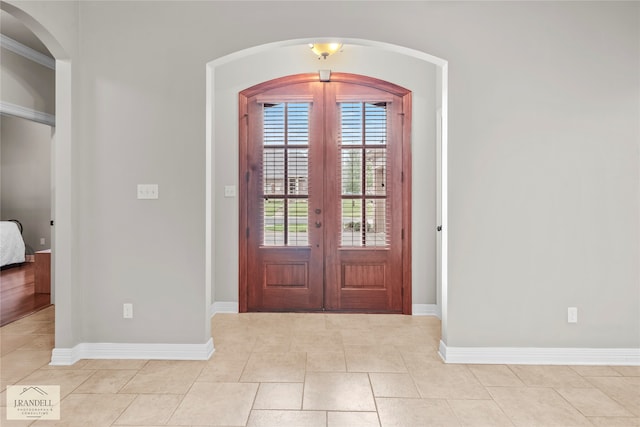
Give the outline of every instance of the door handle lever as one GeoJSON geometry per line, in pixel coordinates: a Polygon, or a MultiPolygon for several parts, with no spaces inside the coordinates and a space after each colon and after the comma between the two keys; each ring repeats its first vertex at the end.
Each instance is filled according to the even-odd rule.
{"type": "Polygon", "coordinates": [[[315,223],[315,227],[318,228],[320,228],[322,224],[321,222],[317,221],[315,223]]]}

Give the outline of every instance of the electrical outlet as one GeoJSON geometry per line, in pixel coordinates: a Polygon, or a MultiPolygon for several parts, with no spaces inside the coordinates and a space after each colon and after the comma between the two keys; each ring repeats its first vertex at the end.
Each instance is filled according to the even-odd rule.
{"type": "Polygon", "coordinates": [[[40,240],[40,245],[44,246],[46,241],[44,237],[41,237],[40,240]]]}
{"type": "Polygon", "coordinates": [[[130,303],[124,303],[123,306],[123,318],[128,319],[132,319],[133,317],[133,305],[130,303]]]}
{"type": "Polygon", "coordinates": [[[568,323],[577,323],[578,321],[578,314],[577,307],[568,307],[567,318],[568,323]]]}

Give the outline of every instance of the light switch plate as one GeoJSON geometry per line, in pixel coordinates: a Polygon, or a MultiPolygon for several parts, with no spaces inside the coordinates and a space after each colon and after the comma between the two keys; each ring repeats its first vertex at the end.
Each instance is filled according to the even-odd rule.
{"type": "Polygon", "coordinates": [[[123,306],[123,318],[128,319],[132,319],[133,317],[133,304],[129,303],[124,303],[123,306]]]}
{"type": "Polygon", "coordinates": [[[158,199],[159,195],[158,184],[137,184],[137,199],[158,199]]]}
{"type": "Polygon", "coordinates": [[[236,189],[235,185],[226,185],[224,188],[224,197],[229,198],[235,197],[236,195],[236,189]]]}

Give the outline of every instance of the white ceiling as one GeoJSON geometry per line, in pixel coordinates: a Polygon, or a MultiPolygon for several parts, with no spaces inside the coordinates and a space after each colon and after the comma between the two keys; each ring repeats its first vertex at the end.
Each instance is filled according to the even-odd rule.
{"type": "Polygon", "coordinates": [[[0,33],[10,38],[43,54],[53,58],[53,56],[37,36],[33,33],[17,19],[5,11],[0,11],[0,33]]]}

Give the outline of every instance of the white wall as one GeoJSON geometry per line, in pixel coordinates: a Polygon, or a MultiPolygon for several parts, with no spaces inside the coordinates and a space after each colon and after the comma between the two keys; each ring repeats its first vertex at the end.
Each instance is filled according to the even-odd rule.
{"type": "Polygon", "coordinates": [[[455,38],[461,46],[445,56],[450,60],[450,199],[449,346],[612,347],[640,347],[639,188],[640,99],[639,4],[596,4],[475,5],[466,7],[459,16],[469,28],[474,40],[455,38]],[[567,324],[566,318],[568,306],[579,309],[579,324],[567,324]],[[473,24],[464,19],[474,15],[473,24]]]}
{"type": "Polygon", "coordinates": [[[14,117],[0,117],[0,216],[3,220],[10,219],[17,219],[24,225],[23,238],[31,250],[36,251],[50,248],[51,229],[50,225],[51,213],[51,142],[52,130],[50,126],[14,117]],[[41,238],[45,238],[45,244],[40,243],[41,238]]]}
{"type": "Polygon", "coordinates": [[[215,102],[215,127],[214,180],[216,184],[214,197],[215,211],[215,252],[213,262],[215,274],[212,293],[215,301],[238,302],[238,199],[224,198],[224,185],[238,185],[238,93],[251,86],[278,77],[301,73],[316,73],[320,69],[330,69],[334,72],[345,72],[367,75],[395,83],[412,91],[413,102],[412,153],[413,169],[413,247],[412,252],[413,304],[436,304],[435,273],[435,113],[439,95],[436,91],[436,67],[432,64],[413,58],[377,48],[352,45],[346,45],[342,52],[320,61],[304,43],[296,46],[282,47],[256,54],[216,67],[213,98],[215,102]]]}
{"type": "Polygon", "coordinates": [[[23,4],[56,35],[73,60],[73,195],[71,206],[73,259],[69,261],[73,285],[57,296],[67,304],[68,322],[56,335],[56,346],[69,346],[76,342],[145,342],[202,343],[208,336],[204,283],[205,63],[232,52],[274,41],[333,35],[381,41],[424,51],[449,61],[449,313],[448,346],[633,347],[640,346],[640,160],[638,156],[640,136],[640,21],[639,3],[588,2],[493,3],[423,2],[339,2],[328,17],[316,18],[321,3],[293,2],[89,2],[23,4]],[[160,200],[145,202],[135,200],[136,183],[160,183],[160,200]],[[126,323],[120,317],[124,301],[134,301],[136,318],[126,323]],[[566,325],[566,306],[578,306],[580,323],[566,325]],[[82,56],[72,48],[76,36],[82,56]],[[77,336],[65,332],[79,324],[77,336]]]}

